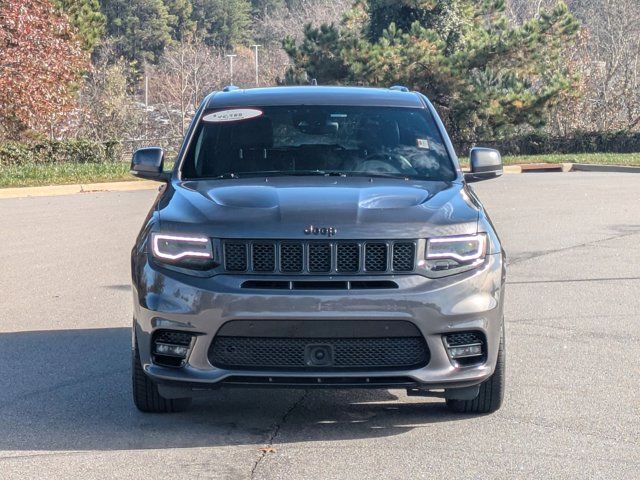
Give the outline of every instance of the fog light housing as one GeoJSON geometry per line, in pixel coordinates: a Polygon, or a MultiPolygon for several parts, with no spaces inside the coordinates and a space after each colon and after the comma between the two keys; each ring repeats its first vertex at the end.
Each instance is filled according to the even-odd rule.
{"type": "Polygon", "coordinates": [[[183,367],[185,364],[193,343],[194,335],[185,332],[166,330],[161,330],[154,333],[152,344],[153,362],[159,365],[173,367],[183,367]]]}
{"type": "Polygon", "coordinates": [[[155,342],[155,353],[162,355],[168,355],[185,358],[188,352],[188,347],[178,345],[174,345],[159,343],[155,342]]]}
{"type": "Polygon", "coordinates": [[[443,336],[443,341],[449,357],[454,365],[459,366],[467,366],[480,364],[486,361],[486,343],[484,334],[480,332],[470,331],[448,334],[443,336]]]}
{"type": "Polygon", "coordinates": [[[456,359],[458,358],[462,358],[482,355],[482,345],[478,344],[476,345],[470,345],[454,347],[449,347],[449,353],[451,357],[456,359]]]}

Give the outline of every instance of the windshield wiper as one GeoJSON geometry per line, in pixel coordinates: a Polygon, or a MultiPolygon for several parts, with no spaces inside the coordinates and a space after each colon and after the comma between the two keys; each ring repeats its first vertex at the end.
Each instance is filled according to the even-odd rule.
{"type": "Polygon", "coordinates": [[[328,176],[351,177],[369,177],[392,178],[408,180],[415,177],[401,173],[383,172],[355,172],[332,170],[324,170],[316,169],[314,170],[298,170],[284,171],[278,170],[241,172],[241,173],[230,172],[211,177],[211,179],[234,179],[245,178],[251,176],[328,176]]]}
{"type": "Polygon", "coordinates": [[[300,170],[288,172],[284,172],[285,175],[304,176],[310,175],[327,176],[346,176],[345,172],[340,171],[326,170],[322,170],[316,169],[318,170],[300,170]]]}
{"type": "Polygon", "coordinates": [[[237,173],[229,172],[213,177],[209,177],[212,179],[235,179],[240,178],[237,173]]]}
{"type": "Polygon", "coordinates": [[[257,171],[241,172],[240,174],[231,172],[212,177],[212,179],[230,179],[244,178],[248,176],[262,176],[264,175],[271,176],[346,176],[346,172],[318,170],[302,170],[282,171],[278,170],[264,171],[257,171]]]}
{"type": "Polygon", "coordinates": [[[400,173],[382,172],[345,172],[343,176],[366,177],[394,178],[408,180],[415,177],[400,173]]]}

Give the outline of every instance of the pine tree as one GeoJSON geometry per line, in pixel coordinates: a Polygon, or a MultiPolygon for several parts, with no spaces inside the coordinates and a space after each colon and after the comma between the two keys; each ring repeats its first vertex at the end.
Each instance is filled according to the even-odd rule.
{"type": "Polygon", "coordinates": [[[103,10],[107,20],[106,25],[107,33],[111,38],[116,54],[135,64],[139,68],[147,61],[156,63],[166,45],[171,42],[170,15],[162,0],[102,0],[103,10]]]}
{"type": "Polygon", "coordinates": [[[286,5],[284,0],[251,0],[252,11],[255,16],[263,16],[271,14],[275,11],[286,6],[286,5]]]}
{"type": "Polygon", "coordinates": [[[105,17],[100,10],[100,5],[98,0],[55,0],[55,4],[68,16],[73,27],[76,29],[78,38],[82,43],[83,48],[88,52],[92,52],[104,34],[105,28],[105,17]]]}
{"type": "Polygon", "coordinates": [[[195,31],[195,22],[191,19],[192,11],[192,4],[190,0],[164,0],[169,16],[168,22],[170,27],[172,40],[181,41],[191,36],[195,31]]]}
{"type": "Polygon", "coordinates": [[[209,45],[226,49],[250,41],[252,36],[251,27],[251,3],[247,0],[193,0],[193,8],[192,19],[196,22],[198,33],[203,36],[205,42],[209,45]]]}
{"type": "Polygon", "coordinates": [[[455,140],[473,141],[507,136],[523,128],[537,128],[543,124],[548,110],[561,95],[571,89],[574,79],[563,61],[563,54],[580,27],[564,3],[517,27],[507,21],[503,0],[433,0],[429,1],[409,0],[390,2],[383,0],[370,0],[358,4],[341,26],[323,25],[318,28],[306,27],[303,41],[298,45],[290,38],[285,40],[284,47],[294,64],[287,76],[287,82],[300,82],[313,75],[322,83],[342,83],[384,86],[402,84],[426,94],[437,106],[455,140]],[[364,22],[352,22],[352,18],[364,18],[364,22]]]}

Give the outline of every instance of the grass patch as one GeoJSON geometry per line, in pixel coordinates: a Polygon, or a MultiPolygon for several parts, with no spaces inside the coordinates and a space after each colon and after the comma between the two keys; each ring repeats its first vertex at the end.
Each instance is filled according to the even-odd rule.
{"type": "MultiPolygon", "coordinates": [[[[133,176],[129,174],[129,164],[124,162],[106,162],[102,163],[69,163],[47,164],[26,163],[20,165],[0,167],[0,188],[88,183],[123,181],[136,180],[133,176]]],[[[632,166],[640,166],[640,153],[621,154],[609,153],[589,153],[581,154],[538,155],[532,156],[504,156],[503,160],[505,165],[512,165],[532,163],[579,163],[632,166]]],[[[172,162],[167,162],[164,169],[168,170],[172,168],[172,162]]],[[[468,159],[461,159],[463,166],[468,165],[468,159]]]]}
{"type": "MultiPolygon", "coordinates": [[[[71,163],[43,164],[29,163],[12,166],[0,166],[0,188],[55,185],[125,181],[138,180],[129,173],[130,164],[125,162],[104,162],[102,163],[71,163]]],[[[173,161],[165,162],[165,170],[173,169],[173,161]]]]}
{"type": "Polygon", "coordinates": [[[30,163],[12,166],[0,166],[0,187],[17,187],[88,183],[135,180],[129,173],[130,164],[122,162],[106,162],[104,163],[74,163],[40,164],[30,163]]]}
{"type": "Polygon", "coordinates": [[[561,154],[543,155],[521,156],[506,156],[502,158],[505,165],[512,165],[532,163],[574,163],[595,164],[612,165],[635,166],[640,166],[640,153],[630,153],[626,154],[614,153],[586,153],[582,154],[561,154]]]}

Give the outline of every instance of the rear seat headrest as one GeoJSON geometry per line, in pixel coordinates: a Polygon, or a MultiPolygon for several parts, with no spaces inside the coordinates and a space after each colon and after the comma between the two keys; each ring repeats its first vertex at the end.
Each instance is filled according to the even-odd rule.
{"type": "Polygon", "coordinates": [[[241,148],[265,148],[273,146],[273,132],[272,123],[270,119],[266,117],[260,117],[252,119],[241,121],[232,128],[231,143],[234,147],[241,148]]]}

